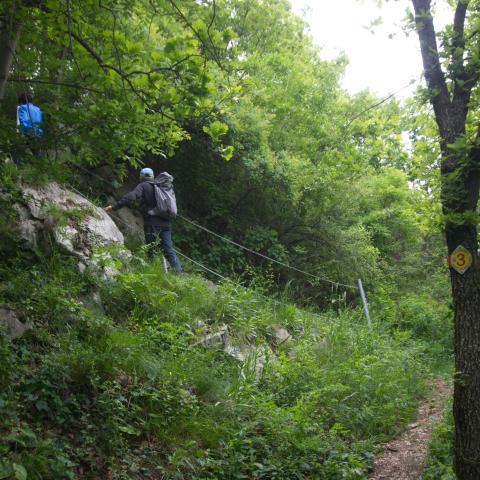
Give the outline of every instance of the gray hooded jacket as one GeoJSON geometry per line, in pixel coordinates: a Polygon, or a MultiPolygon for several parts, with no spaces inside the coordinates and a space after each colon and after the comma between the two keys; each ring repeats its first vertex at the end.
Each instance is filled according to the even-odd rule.
{"type": "Polygon", "coordinates": [[[154,215],[149,215],[148,212],[156,207],[156,202],[154,188],[154,183],[159,183],[162,188],[168,189],[172,188],[173,177],[166,172],[162,172],[152,181],[146,181],[139,183],[135,189],[125,195],[113,205],[113,210],[117,210],[125,206],[130,206],[134,204],[139,205],[139,208],[142,213],[144,221],[144,225],[153,226],[159,226],[166,227],[170,226],[170,220],[154,215]]]}

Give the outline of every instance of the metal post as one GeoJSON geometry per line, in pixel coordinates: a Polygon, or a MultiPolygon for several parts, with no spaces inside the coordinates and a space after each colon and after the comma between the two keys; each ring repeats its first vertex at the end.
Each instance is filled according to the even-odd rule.
{"type": "Polygon", "coordinates": [[[368,305],[364,289],[362,283],[361,279],[359,277],[358,282],[358,284],[364,309],[364,312],[367,319],[368,324],[368,328],[370,331],[372,327],[371,322],[368,305]]]}
{"type": "Polygon", "coordinates": [[[165,257],[163,256],[162,255],[163,260],[164,270],[167,274],[169,270],[169,269],[167,261],[165,257]]]}

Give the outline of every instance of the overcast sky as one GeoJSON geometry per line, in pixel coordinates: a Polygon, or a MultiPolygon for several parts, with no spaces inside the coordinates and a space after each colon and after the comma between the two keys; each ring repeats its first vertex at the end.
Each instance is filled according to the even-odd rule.
{"type": "MultiPolygon", "coordinates": [[[[383,7],[379,8],[375,0],[290,0],[294,12],[304,17],[310,27],[310,32],[318,45],[322,46],[322,58],[334,58],[343,50],[347,55],[350,62],[345,74],[344,85],[352,94],[366,88],[381,96],[386,96],[403,88],[413,79],[419,79],[422,72],[422,65],[417,36],[411,33],[408,38],[401,28],[407,9],[412,3],[408,0],[402,0],[383,2],[383,7]],[[380,16],[383,20],[382,25],[375,27],[373,35],[367,27],[380,16]]],[[[445,0],[439,0],[435,17],[437,27],[443,26],[453,17],[445,0]]],[[[403,90],[397,95],[404,97],[413,91],[414,86],[403,90]]]]}

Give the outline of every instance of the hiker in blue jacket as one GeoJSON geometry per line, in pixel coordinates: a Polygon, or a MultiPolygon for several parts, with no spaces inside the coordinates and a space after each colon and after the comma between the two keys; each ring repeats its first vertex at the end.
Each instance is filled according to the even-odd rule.
{"type": "Polygon", "coordinates": [[[41,126],[43,123],[43,115],[40,108],[32,103],[32,96],[27,93],[23,93],[19,96],[17,110],[17,125],[22,135],[34,137],[41,137],[43,134],[43,129],[41,126]]]}
{"type": "Polygon", "coordinates": [[[123,207],[136,203],[140,205],[140,210],[143,214],[144,226],[145,242],[147,246],[147,253],[150,258],[160,249],[174,270],[179,273],[183,271],[181,264],[176,255],[173,246],[171,232],[171,222],[169,218],[164,218],[152,212],[157,206],[154,183],[158,183],[163,188],[167,190],[172,189],[172,185],[173,177],[165,171],[154,178],[154,171],[150,168],[143,168],[140,173],[140,182],[135,189],[128,193],[114,204],[106,207],[105,211],[109,213],[117,210],[123,207]]]}
{"type": "MultiPolygon", "coordinates": [[[[38,139],[43,136],[43,115],[41,109],[31,102],[33,99],[31,94],[24,92],[19,96],[17,108],[17,127],[21,135],[27,139],[28,146],[35,157],[41,157],[42,153],[38,143],[38,139]]],[[[20,157],[17,153],[15,157],[16,163],[20,163],[20,157]]]]}

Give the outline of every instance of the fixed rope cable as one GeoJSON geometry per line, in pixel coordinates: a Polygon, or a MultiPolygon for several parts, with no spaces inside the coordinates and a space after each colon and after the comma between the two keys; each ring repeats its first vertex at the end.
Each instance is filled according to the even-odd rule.
{"type": "Polygon", "coordinates": [[[409,81],[410,82],[397,90],[397,91],[393,92],[387,96],[366,108],[353,116],[344,126],[344,129],[351,125],[353,121],[357,119],[366,113],[374,109],[380,107],[384,103],[388,101],[389,99],[394,97],[401,92],[406,89],[413,85],[421,77],[417,77],[409,81]]]}
{"type": "MultiPolygon", "coordinates": [[[[176,248],[174,248],[175,253],[179,255],[192,263],[197,266],[204,271],[213,275],[225,281],[230,281],[238,287],[246,290],[250,290],[248,288],[236,282],[233,282],[230,278],[226,277],[197,261],[193,259],[181,252],[176,248]]],[[[275,304],[279,304],[284,306],[288,306],[292,305],[272,298],[266,295],[264,295],[258,292],[255,292],[256,295],[260,296],[269,301],[275,304]]],[[[73,191],[86,200],[93,203],[92,201],[81,192],[70,184],[67,184],[73,191]]],[[[129,228],[131,228],[129,224],[122,219],[118,218],[121,222],[125,224],[129,228]]],[[[99,246],[101,246],[94,237],[94,242],[99,246]]],[[[314,315],[319,315],[312,312],[308,312],[309,314],[314,315]]]]}
{"type": "MultiPolygon", "coordinates": [[[[178,217],[198,228],[203,230],[208,233],[215,236],[220,239],[246,251],[263,258],[269,261],[280,265],[286,268],[302,274],[314,279],[329,283],[335,286],[341,286],[352,289],[357,290],[357,286],[347,284],[339,282],[320,276],[310,273],[270,257],[247,247],[215,232],[187,218],[180,214],[177,214],[178,217]]],[[[95,177],[104,183],[109,184],[104,178],[88,170],[82,166],[78,165],[79,168],[85,172],[95,177]]]]}
{"type": "MultiPolygon", "coordinates": [[[[325,277],[313,274],[270,257],[247,247],[217,233],[181,215],[178,215],[181,219],[202,230],[218,238],[235,246],[283,267],[304,275],[316,280],[319,280],[337,286],[342,286],[351,289],[358,290],[357,286],[347,284],[329,279],[325,277]]],[[[395,95],[415,82],[410,81],[409,84],[403,87],[382,100],[369,107],[352,118],[346,125],[347,126],[351,124],[355,119],[372,109],[376,108],[395,95]]],[[[85,169],[82,165],[77,165],[80,169],[97,178],[103,182],[109,183],[104,179],[95,173],[85,169]]],[[[19,62],[14,55],[14,59],[20,69],[19,62]]],[[[122,219],[118,219],[121,221],[130,228],[122,219]]]]}
{"type": "Polygon", "coordinates": [[[296,267],[292,266],[251,249],[241,244],[219,234],[179,214],[177,216],[183,220],[204,231],[219,238],[224,241],[236,246],[242,249],[267,260],[280,265],[286,268],[297,272],[314,279],[324,281],[336,286],[342,286],[353,289],[358,289],[358,287],[351,285],[331,280],[325,277],[318,276],[300,269],[296,267]]]}
{"type": "MultiPolygon", "coordinates": [[[[175,253],[179,255],[197,266],[204,271],[209,273],[225,281],[230,281],[238,287],[246,290],[250,290],[246,287],[236,282],[234,282],[229,278],[223,275],[195,260],[189,257],[183,253],[178,250],[178,248],[174,248],[175,253]]],[[[262,294],[256,291],[255,294],[260,296],[271,302],[285,306],[290,306],[290,304],[274,299],[269,296],[262,294]]],[[[76,193],[86,200],[91,202],[91,200],[74,187],[69,184],[67,185],[76,193]]],[[[129,228],[131,228],[129,224],[122,219],[117,217],[117,219],[123,223],[129,228]]],[[[314,315],[319,315],[313,312],[308,312],[309,314],[314,315]]]]}
{"type": "Polygon", "coordinates": [[[230,280],[230,279],[207,267],[203,265],[199,262],[192,259],[178,250],[177,248],[173,248],[174,252],[186,259],[205,271],[214,275],[226,281],[230,280]]]}
{"type": "MultiPolygon", "coordinates": [[[[233,281],[229,278],[224,276],[199,262],[194,260],[181,252],[175,248],[174,251],[179,255],[196,265],[201,269],[220,278],[225,281],[228,281],[235,285],[235,286],[244,290],[250,291],[252,290],[245,286],[233,281]]],[[[263,294],[253,290],[255,295],[261,297],[271,303],[288,307],[294,306],[295,308],[299,309],[301,308],[292,303],[288,303],[275,299],[270,296],[263,294]]],[[[301,310],[305,311],[310,315],[318,317],[322,317],[320,315],[314,312],[309,311],[301,309],[301,310]]]]}

